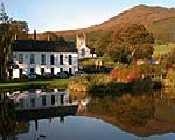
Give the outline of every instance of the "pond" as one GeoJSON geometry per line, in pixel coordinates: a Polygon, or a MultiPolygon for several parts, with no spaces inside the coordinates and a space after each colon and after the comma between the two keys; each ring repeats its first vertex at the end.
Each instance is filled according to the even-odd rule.
{"type": "Polygon", "coordinates": [[[137,93],[133,95],[127,93],[122,95],[114,96],[114,94],[111,96],[92,96],[91,94],[77,93],[70,93],[67,91],[49,90],[33,89],[35,90],[8,92],[2,92],[0,95],[0,139],[5,140],[15,139],[20,140],[77,140],[114,140],[118,139],[125,140],[145,139],[152,140],[168,140],[175,139],[175,95],[164,92],[157,92],[142,94],[137,93]]]}

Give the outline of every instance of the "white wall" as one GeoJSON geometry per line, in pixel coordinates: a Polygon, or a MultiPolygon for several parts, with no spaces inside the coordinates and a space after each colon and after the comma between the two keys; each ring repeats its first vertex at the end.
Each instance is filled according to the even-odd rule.
{"type": "Polygon", "coordinates": [[[19,69],[14,69],[13,72],[13,79],[19,79],[20,77],[19,73],[19,69]]]}
{"type": "Polygon", "coordinates": [[[78,53],[79,59],[86,58],[91,58],[92,56],[91,52],[90,54],[90,49],[89,48],[85,46],[80,46],[82,47],[78,48],[78,53]],[[82,49],[86,50],[85,51],[85,55],[83,57],[82,54],[82,49]]]}
{"type": "Polygon", "coordinates": [[[90,48],[86,47],[86,35],[84,32],[81,36],[77,35],[76,38],[76,43],[78,51],[78,55],[79,59],[88,58],[96,58],[97,57],[96,54],[91,54],[91,52],[90,48]],[[86,50],[85,51],[85,55],[83,57],[82,53],[82,49],[86,50]]]}
{"type": "Polygon", "coordinates": [[[14,60],[15,64],[19,65],[19,68],[22,69],[23,69],[23,74],[24,74],[28,75],[30,72],[30,68],[35,68],[35,72],[40,75],[41,73],[41,68],[44,68],[45,70],[45,72],[51,72],[51,68],[54,68],[54,73],[57,74],[57,72],[60,72],[60,68],[63,68],[63,71],[69,71],[69,68],[73,69],[72,70],[72,74],[75,74],[76,71],[78,71],[78,56],[77,52],[14,52],[14,60]],[[46,55],[46,65],[41,65],[41,56],[42,54],[46,55]],[[50,55],[54,55],[55,59],[55,65],[50,65],[50,55]],[[30,55],[33,54],[35,55],[35,64],[30,64],[30,55]],[[23,64],[19,64],[19,54],[23,54],[23,64]],[[63,61],[64,65],[60,65],[60,55],[63,55],[63,61]],[[73,56],[72,57],[72,65],[69,65],[69,55],[73,56]]]}

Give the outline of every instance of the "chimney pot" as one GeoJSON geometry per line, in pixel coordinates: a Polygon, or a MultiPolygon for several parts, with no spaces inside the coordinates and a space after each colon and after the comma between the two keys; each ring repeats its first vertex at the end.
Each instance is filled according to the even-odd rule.
{"type": "Polygon", "coordinates": [[[34,40],[36,40],[37,39],[36,30],[34,30],[34,40]]]}

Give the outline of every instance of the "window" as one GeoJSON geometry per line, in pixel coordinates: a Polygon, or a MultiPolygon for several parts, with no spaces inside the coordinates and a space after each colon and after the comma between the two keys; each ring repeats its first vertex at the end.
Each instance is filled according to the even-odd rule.
{"type": "Polygon", "coordinates": [[[13,58],[16,58],[16,53],[13,53],[13,58]]]}
{"type": "Polygon", "coordinates": [[[82,57],[85,57],[85,48],[82,48],[81,52],[82,54],[81,53],[82,57]]]}
{"type": "Polygon", "coordinates": [[[64,103],[64,96],[65,95],[61,94],[61,99],[60,97],[61,103],[62,106],[64,103]]]}
{"type": "Polygon", "coordinates": [[[19,64],[23,64],[23,54],[19,54],[19,64]]]}
{"type": "Polygon", "coordinates": [[[32,109],[33,108],[35,107],[35,98],[31,98],[30,101],[32,109]]]}
{"type": "Polygon", "coordinates": [[[51,105],[55,105],[55,95],[51,95],[51,105]]]}
{"type": "Polygon", "coordinates": [[[23,70],[24,69],[19,69],[20,78],[22,76],[23,70]]]}
{"type": "Polygon", "coordinates": [[[54,68],[51,68],[51,75],[54,75],[54,68]]]}
{"type": "Polygon", "coordinates": [[[44,73],[44,68],[41,68],[41,75],[45,74],[44,73]]]}
{"type": "Polygon", "coordinates": [[[26,61],[28,58],[28,54],[26,54],[25,57],[26,61]]]}
{"type": "Polygon", "coordinates": [[[63,72],[63,68],[60,68],[60,72],[63,72]]]}
{"type": "Polygon", "coordinates": [[[72,57],[73,56],[69,55],[69,65],[72,65],[72,57]]]}
{"type": "Polygon", "coordinates": [[[63,55],[60,55],[60,65],[63,65],[63,55]]]}
{"type": "Polygon", "coordinates": [[[69,73],[71,76],[72,72],[72,69],[70,67],[69,69],[69,73]]]}
{"type": "Polygon", "coordinates": [[[30,56],[30,64],[35,64],[35,56],[36,55],[32,54],[30,56]]]}
{"type": "Polygon", "coordinates": [[[50,55],[50,63],[51,65],[55,65],[55,59],[54,55],[50,55]]]}
{"type": "Polygon", "coordinates": [[[46,106],[46,95],[43,95],[42,98],[42,106],[46,106]]]}
{"type": "Polygon", "coordinates": [[[46,65],[46,56],[47,55],[43,54],[41,56],[41,65],[46,65]]]}
{"type": "Polygon", "coordinates": [[[34,68],[30,68],[30,73],[33,74],[35,73],[35,69],[34,68]]]}
{"type": "Polygon", "coordinates": [[[20,99],[19,101],[19,105],[22,109],[24,106],[24,99],[20,99]]]}

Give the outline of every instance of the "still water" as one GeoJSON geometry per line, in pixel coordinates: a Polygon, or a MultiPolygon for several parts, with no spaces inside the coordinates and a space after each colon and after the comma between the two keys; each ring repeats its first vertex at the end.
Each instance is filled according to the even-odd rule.
{"type": "Polygon", "coordinates": [[[5,140],[17,139],[18,140],[91,140],[133,140],[137,139],[152,140],[175,140],[175,98],[174,94],[164,93],[160,92],[141,94],[128,94],[117,96],[90,96],[90,94],[78,93],[69,93],[66,91],[59,91],[55,90],[51,91],[33,90],[28,91],[2,92],[0,99],[0,139],[5,140]]]}

